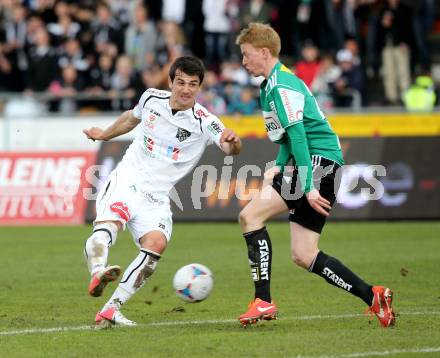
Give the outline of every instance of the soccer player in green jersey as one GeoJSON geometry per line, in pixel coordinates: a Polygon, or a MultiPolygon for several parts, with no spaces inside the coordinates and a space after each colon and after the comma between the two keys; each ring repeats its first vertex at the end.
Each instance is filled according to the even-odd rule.
{"type": "Polygon", "coordinates": [[[257,23],[250,23],[238,36],[236,42],[240,47],[243,57],[242,64],[251,75],[265,77],[260,87],[260,100],[266,127],[269,138],[280,146],[275,166],[265,173],[265,182],[269,181],[272,185],[264,185],[259,194],[253,198],[241,212],[239,218],[248,249],[248,256],[255,287],[255,298],[248,307],[248,311],[239,317],[239,321],[244,325],[254,324],[261,319],[271,320],[276,318],[277,308],[271,297],[270,290],[271,262],[272,251],[270,238],[265,226],[266,220],[281,213],[290,211],[289,217],[291,233],[291,253],[294,263],[324,278],[327,282],[361,298],[369,307],[370,314],[376,314],[382,326],[387,327],[395,323],[395,314],[392,308],[392,290],[383,286],[373,286],[365,282],[337,259],[319,250],[318,245],[321,232],[331,208],[335,201],[339,182],[337,173],[344,163],[338,138],[330,126],[312,94],[304,83],[279,61],[281,42],[275,30],[268,25],[257,23]],[[294,169],[289,170],[286,165],[291,161],[294,169]]]}

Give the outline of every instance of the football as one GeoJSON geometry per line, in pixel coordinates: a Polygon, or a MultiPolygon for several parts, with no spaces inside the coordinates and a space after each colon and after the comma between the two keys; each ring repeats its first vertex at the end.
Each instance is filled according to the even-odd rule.
{"type": "Polygon", "coordinates": [[[192,263],[181,268],[177,271],[173,279],[173,287],[178,297],[187,302],[193,303],[202,301],[208,297],[213,287],[213,276],[211,271],[206,266],[196,263],[192,263]]]}

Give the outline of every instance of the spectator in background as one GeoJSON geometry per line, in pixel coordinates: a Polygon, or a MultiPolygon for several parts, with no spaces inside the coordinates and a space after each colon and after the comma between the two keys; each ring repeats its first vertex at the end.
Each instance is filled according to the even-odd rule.
{"type": "Polygon", "coordinates": [[[57,21],[57,17],[55,13],[55,0],[38,0],[34,1],[31,1],[30,4],[31,13],[36,16],[40,17],[45,24],[51,23],[57,21]]]}
{"type": "Polygon", "coordinates": [[[12,71],[12,66],[10,62],[4,54],[1,48],[0,49],[0,91],[10,91],[11,89],[10,85],[12,77],[11,75],[12,71]]]}
{"type": "Polygon", "coordinates": [[[353,63],[356,67],[357,66],[361,65],[361,61],[359,53],[359,47],[357,42],[356,39],[352,38],[347,38],[344,43],[344,48],[348,50],[352,53],[353,57],[353,63]]]}
{"type": "Polygon", "coordinates": [[[219,115],[223,115],[227,113],[227,104],[225,98],[224,87],[218,76],[215,71],[211,70],[206,70],[202,89],[199,95],[198,102],[204,106],[210,111],[219,115]]]}
{"type": "Polygon", "coordinates": [[[82,49],[84,53],[88,58],[92,65],[95,59],[94,46],[94,41],[93,36],[92,25],[96,17],[95,4],[87,1],[87,2],[74,3],[70,3],[69,7],[71,15],[80,26],[81,30],[78,34],[77,38],[79,41],[82,49]]]}
{"type": "Polygon", "coordinates": [[[77,71],[73,65],[67,65],[62,69],[61,74],[61,78],[52,82],[50,86],[49,91],[56,96],[62,98],[59,100],[54,102],[55,110],[64,114],[72,114],[78,110],[78,101],[73,97],[79,93],[85,88],[83,79],[79,76],[77,71]]]}
{"type": "Polygon", "coordinates": [[[123,39],[120,27],[116,20],[113,18],[110,7],[105,2],[100,2],[97,7],[97,17],[92,24],[92,29],[95,53],[100,54],[106,53],[115,58],[117,54],[122,52],[123,48],[123,39]]]}
{"type": "Polygon", "coordinates": [[[134,9],[132,20],[125,33],[125,52],[131,59],[134,67],[137,71],[141,71],[146,67],[150,65],[154,62],[157,39],[157,34],[155,25],[148,17],[148,10],[139,2],[134,9]]]}
{"type": "Polygon", "coordinates": [[[221,65],[221,70],[220,77],[223,82],[232,83],[236,84],[240,86],[245,86],[249,84],[249,76],[245,69],[242,67],[238,58],[231,58],[231,61],[224,61],[221,65]]]}
{"type": "Polygon", "coordinates": [[[418,60],[423,70],[429,72],[431,64],[430,46],[428,40],[428,36],[433,26],[436,11],[435,8],[435,0],[411,0],[412,12],[413,31],[415,46],[417,50],[414,57],[418,60]]]}
{"type": "Polygon", "coordinates": [[[204,24],[204,17],[202,9],[202,0],[185,0],[185,6],[184,19],[182,24],[182,28],[187,42],[187,46],[191,53],[200,58],[205,58],[205,43],[203,26],[204,24]]]}
{"type": "Polygon", "coordinates": [[[302,54],[303,60],[299,61],[295,66],[295,72],[296,76],[303,80],[308,87],[310,88],[318,72],[320,64],[319,61],[319,50],[312,42],[308,41],[303,45],[302,54]]]}
{"type": "Polygon", "coordinates": [[[243,5],[240,10],[240,29],[246,26],[251,22],[269,23],[272,21],[274,14],[274,10],[273,5],[269,3],[265,0],[250,0],[243,5]]]}
{"type": "Polygon", "coordinates": [[[329,50],[333,48],[342,48],[346,36],[355,37],[356,35],[356,31],[354,15],[354,9],[356,4],[356,0],[324,0],[326,18],[329,29],[329,33],[321,32],[321,37],[323,40],[323,46],[329,50]]]}
{"type": "Polygon", "coordinates": [[[90,65],[88,61],[85,57],[83,52],[77,39],[68,39],[64,44],[62,49],[62,53],[58,59],[58,67],[63,68],[71,64],[76,70],[80,72],[80,76],[84,78],[86,74],[89,69],[90,65]]]}
{"type": "Polygon", "coordinates": [[[258,104],[254,96],[253,89],[250,87],[243,87],[240,92],[240,96],[232,99],[228,106],[228,113],[236,115],[251,115],[256,112],[258,108],[258,104]]]}
{"type": "Polygon", "coordinates": [[[27,90],[36,91],[46,91],[51,83],[57,76],[57,67],[55,50],[51,47],[49,35],[45,28],[38,28],[35,33],[35,46],[30,49],[28,59],[29,66],[26,75],[26,86],[27,90]]]}
{"type": "Polygon", "coordinates": [[[337,78],[333,84],[333,94],[334,104],[339,107],[349,107],[351,106],[358,107],[362,104],[363,82],[363,77],[362,70],[359,65],[355,66],[353,54],[348,49],[340,49],[337,54],[337,61],[341,71],[339,78],[337,78]]]}
{"type": "Polygon", "coordinates": [[[399,105],[402,94],[410,87],[410,50],[409,45],[411,41],[411,28],[412,24],[411,15],[409,8],[398,0],[387,0],[387,5],[383,13],[381,22],[382,26],[382,32],[383,46],[382,51],[383,79],[387,104],[399,105]]]}
{"type": "Polygon", "coordinates": [[[225,101],[222,96],[219,95],[217,91],[212,88],[205,90],[201,91],[197,100],[200,104],[204,106],[209,112],[213,111],[218,115],[223,115],[227,113],[227,106],[225,101]]]}
{"type": "Polygon", "coordinates": [[[357,8],[356,10],[359,30],[362,32],[358,34],[358,40],[363,34],[365,43],[363,61],[366,66],[366,75],[372,79],[378,77],[380,68],[380,49],[378,45],[378,36],[381,20],[381,16],[384,0],[358,0],[357,8]]]}
{"type": "Polygon", "coordinates": [[[434,82],[428,72],[417,77],[414,84],[404,93],[403,98],[404,104],[406,109],[411,112],[432,112],[436,101],[436,95],[435,91],[434,82]]]}
{"type": "Polygon", "coordinates": [[[110,90],[112,84],[111,79],[113,71],[113,61],[111,56],[107,54],[102,54],[99,58],[97,66],[92,69],[90,73],[90,82],[91,86],[89,89],[92,93],[96,94],[100,94],[104,91],[110,90]]]}
{"type": "Polygon", "coordinates": [[[162,89],[166,88],[161,86],[163,86],[163,81],[161,69],[159,65],[154,64],[150,67],[145,69],[141,72],[139,84],[136,89],[136,98],[138,98],[144,93],[145,89],[151,88],[162,89]]]}
{"type": "Polygon", "coordinates": [[[67,40],[76,38],[81,29],[79,23],[72,21],[71,15],[61,15],[56,23],[51,23],[47,25],[47,28],[52,37],[54,46],[57,47],[67,40]]]}
{"type": "MultiPolygon", "coordinates": [[[[55,3],[54,7],[54,11],[55,15],[58,20],[62,17],[68,16],[72,16],[73,14],[70,9],[69,4],[67,1],[59,0],[55,3]]],[[[57,21],[55,21],[49,23],[54,23],[57,21]]]]}
{"type": "Polygon", "coordinates": [[[142,6],[143,2],[139,0],[135,1],[129,0],[111,0],[109,4],[111,8],[111,11],[114,16],[116,20],[120,25],[122,30],[125,31],[132,22],[133,16],[138,7],[138,4],[142,6]]]}
{"type": "MultiPolygon", "coordinates": [[[[168,81],[168,75],[171,64],[179,57],[183,56],[186,52],[185,46],[175,43],[177,44],[170,44],[167,49],[167,61],[160,69],[160,76],[161,80],[159,88],[165,89],[169,88],[168,81]]],[[[176,25],[178,30],[179,33],[181,33],[181,28],[176,25]]],[[[182,35],[183,37],[183,32],[182,35]]]]}
{"type": "Polygon", "coordinates": [[[111,78],[111,87],[110,92],[113,99],[112,102],[112,110],[127,110],[133,107],[133,99],[136,93],[135,89],[138,85],[138,80],[137,75],[133,68],[130,58],[124,54],[118,57],[116,64],[116,68],[111,78]]]}
{"type": "MultiPolygon", "coordinates": [[[[186,0],[162,0],[161,20],[166,21],[174,22],[180,26],[183,22],[185,15],[185,4],[186,0]]],[[[151,2],[155,2],[158,0],[152,0],[151,2]]]]}
{"type": "MultiPolygon", "coordinates": [[[[156,63],[162,66],[169,62],[170,52],[172,52],[172,49],[178,47],[185,51],[186,45],[186,39],[183,32],[182,28],[175,22],[171,21],[161,21],[158,25],[158,35],[156,51],[156,63]]],[[[164,75],[165,79],[168,75],[164,75]]]]}
{"type": "MultiPolygon", "coordinates": [[[[90,74],[90,85],[88,89],[87,87],[87,92],[92,95],[98,96],[104,94],[111,89],[112,83],[113,64],[113,60],[111,56],[106,54],[102,54],[99,58],[97,64],[91,69],[90,74]]],[[[97,101],[88,103],[94,107],[102,111],[110,110],[108,109],[111,108],[111,102],[107,100],[101,100],[97,101]]]]}
{"type": "Polygon", "coordinates": [[[323,55],[320,61],[318,72],[310,88],[318,103],[320,107],[326,110],[333,108],[334,104],[332,94],[332,86],[341,75],[341,71],[340,67],[336,65],[332,56],[330,55],[323,55]]]}
{"type": "Polygon", "coordinates": [[[8,67],[8,76],[14,80],[8,81],[7,85],[8,89],[14,91],[22,91],[24,88],[24,74],[28,65],[25,51],[27,27],[26,20],[27,10],[20,4],[14,4],[11,9],[11,20],[6,21],[4,29],[5,31],[5,42],[2,47],[4,57],[3,62],[3,71],[8,67]],[[6,63],[10,65],[5,67],[6,63]]]}
{"type": "Polygon", "coordinates": [[[205,19],[204,23],[205,37],[205,48],[206,62],[208,67],[217,67],[218,63],[226,60],[229,54],[228,50],[229,36],[231,29],[231,25],[227,13],[227,4],[228,0],[203,0],[202,7],[205,19]]]}
{"type": "Polygon", "coordinates": [[[36,46],[36,33],[37,35],[39,29],[45,29],[45,25],[42,19],[39,16],[33,15],[28,16],[26,32],[25,46],[25,50],[27,61],[32,48],[36,46]]]}
{"type": "Polygon", "coordinates": [[[210,70],[206,70],[205,74],[202,91],[203,90],[211,90],[222,96],[223,96],[223,86],[218,75],[214,71],[210,70]]]}

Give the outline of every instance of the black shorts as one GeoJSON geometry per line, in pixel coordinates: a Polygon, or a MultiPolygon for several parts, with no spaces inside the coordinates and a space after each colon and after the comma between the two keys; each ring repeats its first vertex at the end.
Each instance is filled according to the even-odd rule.
{"type": "MultiPolygon", "coordinates": [[[[306,197],[301,189],[297,168],[295,166],[292,172],[278,173],[273,180],[272,186],[284,200],[291,212],[289,216],[289,220],[320,234],[326,221],[326,217],[319,213],[310,206],[306,197]]],[[[332,207],[335,201],[340,182],[340,175],[336,176],[339,180],[335,181],[336,173],[340,166],[338,163],[319,156],[312,156],[314,187],[319,190],[320,195],[329,201],[332,207]]]]}

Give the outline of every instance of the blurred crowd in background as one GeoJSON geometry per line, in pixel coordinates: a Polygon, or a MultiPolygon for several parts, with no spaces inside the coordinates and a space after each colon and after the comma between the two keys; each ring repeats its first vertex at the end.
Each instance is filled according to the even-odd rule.
{"type": "Polygon", "coordinates": [[[119,111],[132,108],[144,90],[149,87],[168,89],[168,68],[175,58],[185,54],[193,54],[203,59],[207,69],[204,85],[198,100],[212,112],[218,114],[252,114],[259,110],[258,89],[261,78],[250,78],[242,67],[239,49],[234,42],[239,30],[251,21],[269,23],[279,32],[282,42],[281,60],[304,80],[325,110],[338,107],[357,108],[375,105],[407,106],[410,110],[432,110],[436,100],[435,81],[432,71],[440,55],[432,42],[440,39],[439,3],[434,0],[166,0],[113,0],[103,1],[81,0],[0,0],[0,93],[33,95],[46,93],[50,110],[64,114],[95,111],[119,111]]]}

